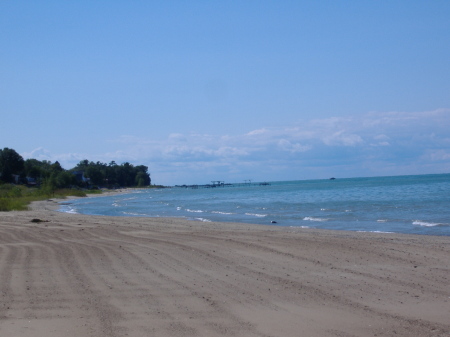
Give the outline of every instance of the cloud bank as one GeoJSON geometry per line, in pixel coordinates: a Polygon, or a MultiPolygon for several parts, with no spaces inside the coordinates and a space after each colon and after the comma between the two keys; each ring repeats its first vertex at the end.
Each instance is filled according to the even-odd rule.
{"type": "Polygon", "coordinates": [[[52,154],[49,150],[38,148],[29,153],[21,154],[26,158],[57,160],[65,167],[72,167],[82,159],[123,162],[148,165],[154,183],[162,184],[205,183],[211,180],[222,180],[237,182],[247,179],[256,181],[271,180],[283,180],[342,177],[413,174],[450,172],[450,109],[440,109],[433,111],[409,113],[403,112],[367,113],[356,116],[334,117],[322,119],[300,120],[286,127],[268,127],[237,135],[205,134],[196,133],[184,134],[169,134],[166,139],[159,140],[122,135],[113,141],[117,151],[102,154],[100,150],[94,148],[88,153],[52,154]]]}

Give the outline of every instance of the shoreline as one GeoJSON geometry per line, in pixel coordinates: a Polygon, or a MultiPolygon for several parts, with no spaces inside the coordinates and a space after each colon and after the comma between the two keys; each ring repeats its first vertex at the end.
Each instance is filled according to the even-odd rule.
{"type": "Polygon", "coordinates": [[[2,296],[0,334],[7,336],[143,336],[418,336],[448,336],[450,311],[450,265],[450,237],[441,236],[340,231],[197,221],[174,218],[157,218],[96,216],[58,212],[59,204],[53,199],[33,203],[28,211],[0,213],[0,272],[2,296]],[[42,222],[31,222],[35,218],[42,222]]]}
{"type": "MultiPolygon", "coordinates": [[[[301,226],[275,225],[267,223],[253,224],[249,222],[234,222],[244,225],[252,225],[268,227],[272,227],[290,229],[306,229],[312,231],[316,230],[358,233],[392,234],[405,235],[434,236],[442,236],[450,238],[450,234],[444,233],[439,235],[432,233],[419,233],[397,232],[378,230],[372,230],[340,229],[332,229],[320,228],[305,226],[301,226]]],[[[64,199],[53,198],[46,200],[57,203],[60,205],[66,201],[69,205],[71,200],[90,198],[105,197],[126,194],[131,194],[135,191],[139,191],[141,189],[133,188],[124,188],[117,190],[107,190],[100,194],[88,194],[84,197],[69,196],[64,199]]],[[[83,214],[89,216],[109,216],[122,218],[133,217],[142,217],[150,219],[162,219],[166,218],[173,219],[179,219],[187,221],[211,223],[232,223],[229,221],[210,220],[204,221],[198,218],[192,217],[193,218],[172,216],[150,216],[138,215],[134,216],[124,215],[108,215],[76,213],[77,214],[83,214]]],[[[53,210],[58,210],[60,206],[55,206],[53,210]]],[[[68,212],[60,212],[62,213],[73,214],[68,212]]],[[[32,208],[31,204],[29,208],[32,208]]]]}

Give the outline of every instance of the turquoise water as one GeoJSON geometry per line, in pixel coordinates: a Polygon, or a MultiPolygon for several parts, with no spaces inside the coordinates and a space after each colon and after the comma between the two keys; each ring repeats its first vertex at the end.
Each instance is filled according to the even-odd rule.
{"type": "Polygon", "coordinates": [[[211,221],[249,223],[269,225],[288,226],[296,227],[359,231],[407,233],[437,235],[450,235],[450,174],[431,175],[315,180],[273,182],[266,186],[253,185],[194,189],[188,188],[172,188],[135,191],[127,194],[74,200],[61,205],[61,212],[119,216],[178,217],[206,222],[211,221]]]}

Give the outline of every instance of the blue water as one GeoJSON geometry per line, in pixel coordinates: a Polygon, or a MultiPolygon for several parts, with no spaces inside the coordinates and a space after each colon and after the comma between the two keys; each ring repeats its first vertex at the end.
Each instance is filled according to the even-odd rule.
{"type": "Polygon", "coordinates": [[[192,188],[175,188],[140,190],[125,194],[73,200],[62,205],[60,211],[65,212],[98,215],[160,217],[180,217],[193,220],[247,223],[271,225],[274,220],[277,226],[283,226],[358,231],[406,233],[450,236],[450,174],[431,175],[315,180],[273,182],[267,186],[260,185],[190,189],[192,188]]]}

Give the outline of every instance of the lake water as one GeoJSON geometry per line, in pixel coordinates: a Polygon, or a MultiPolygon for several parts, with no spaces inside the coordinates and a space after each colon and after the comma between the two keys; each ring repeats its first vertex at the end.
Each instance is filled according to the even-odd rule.
{"type": "Polygon", "coordinates": [[[211,221],[249,223],[256,224],[357,231],[406,233],[450,236],[450,174],[429,175],[337,179],[270,182],[270,185],[246,184],[222,187],[193,189],[176,187],[172,188],[136,190],[126,194],[78,199],[61,205],[61,212],[116,216],[177,217],[207,222],[211,221]]]}

